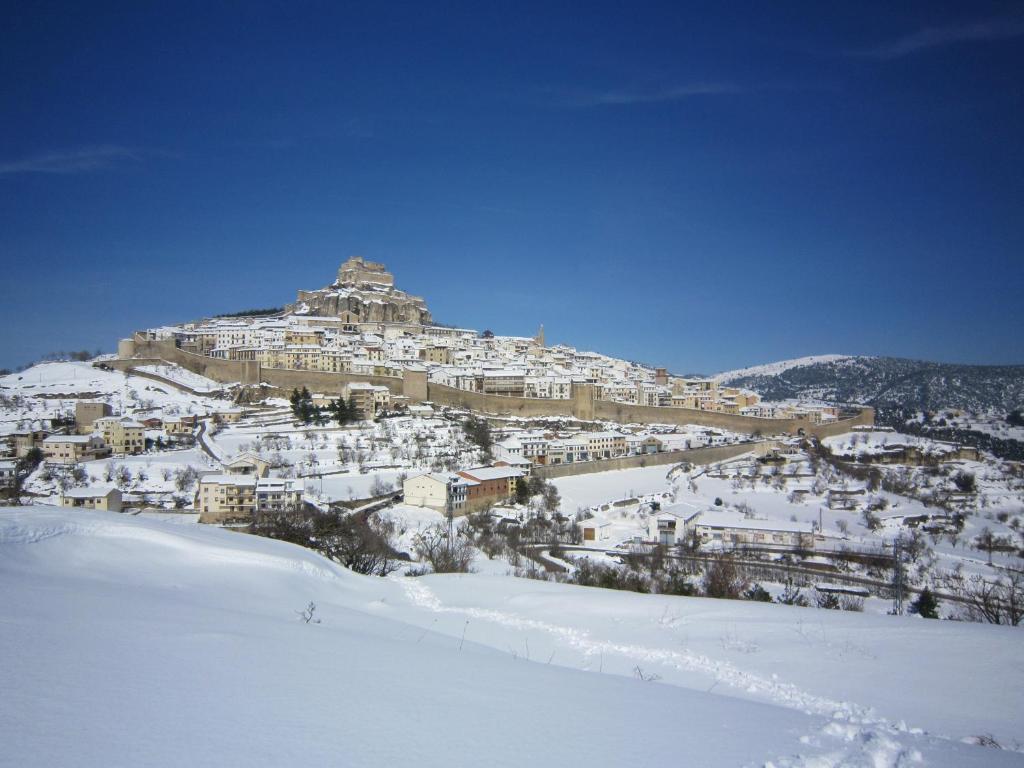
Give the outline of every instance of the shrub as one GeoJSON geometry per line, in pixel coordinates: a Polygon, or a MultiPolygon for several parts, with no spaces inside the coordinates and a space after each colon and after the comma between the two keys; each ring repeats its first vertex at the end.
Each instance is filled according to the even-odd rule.
{"type": "Polygon", "coordinates": [[[817,605],[819,608],[836,610],[840,609],[840,602],[839,598],[836,594],[829,592],[818,592],[817,597],[817,605]]]}
{"type": "Polygon", "coordinates": [[[297,513],[266,513],[255,516],[250,528],[252,533],[301,545],[315,550],[332,560],[356,572],[369,575],[385,576],[399,568],[401,560],[394,548],[394,527],[391,522],[367,515],[334,513],[301,512],[297,513]]]}
{"type": "Polygon", "coordinates": [[[474,554],[470,541],[457,532],[450,539],[446,526],[434,525],[416,536],[414,546],[416,552],[420,559],[428,562],[435,573],[462,573],[469,572],[474,554]]]}
{"type": "Polygon", "coordinates": [[[839,608],[844,611],[863,612],[864,607],[864,598],[856,595],[844,594],[839,597],[839,608]]]}
{"type": "Polygon", "coordinates": [[[721,556],[712,561],[705,574],[703,582],[703,591],[706,596],[723,599],[738,599],[747,587],[747,581],[740,576],[737,568],[731,557],[721,556]]]}
{"type": "Polygon", "coordinates": [[[809,605],[808,600],[801,592],[800,588],[795,587],[790,582],[776,599],[777,603],[805,607],[809,605]]]}
{"type": "Polygon", "coordinates": [[[744,599],[760,602],[771,602],[771,596],[761,585],[755,583],[743,593],[744,599]]]}

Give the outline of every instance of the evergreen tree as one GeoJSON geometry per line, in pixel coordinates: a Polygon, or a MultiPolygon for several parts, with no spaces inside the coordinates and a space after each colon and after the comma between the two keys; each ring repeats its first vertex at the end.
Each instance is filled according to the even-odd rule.
{"type": "Polygon", "coordinates": [[[917,599],[912,602],[909,607],[909,612],[919,614],[922,618],[935,619],[939,618],[938,610],[939,602],[929,588],[925,587],[919,595],[917,599]]]}
{"type": "Polygon", "coordinates": [[[343,398],[339,398],[330,402],[330,410],[331,416],[339,426],[343,426],[350,422],[348,409],[347,405],[343,398]]]}
{"type": "Polygon", "coordinates": [[[515,497],[517,503],[521,505],[525,505],[529,502],[530,496],[529,487],[527,481],[521,477],[517,480],[515,497]]]}

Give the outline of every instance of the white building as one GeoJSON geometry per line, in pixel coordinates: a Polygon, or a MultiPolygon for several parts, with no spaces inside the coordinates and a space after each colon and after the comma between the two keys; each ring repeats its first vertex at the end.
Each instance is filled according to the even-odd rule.
{"type": "Polygon", "coordinates": [[[700,544],[727,548],[747,546],[757,546],[810,549],[814,547],[814,532],[812,523],[749,518],[739,513],[722,510],[696,511],[689,505],[678,504],[669,506],[650,516],[648,523],[648,540],[670,547],[695,535],[700,544]]]}

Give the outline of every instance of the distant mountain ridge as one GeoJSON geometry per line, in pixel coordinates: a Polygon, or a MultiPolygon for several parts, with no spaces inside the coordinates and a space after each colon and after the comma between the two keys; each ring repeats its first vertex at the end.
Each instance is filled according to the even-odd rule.
{"type": "Polygon", "coordinates": [[[722,373],[714,377],[719,382],[751,389],[767,400],[784,400],[795,399],[869,405],[879,408],[934,411],[944,407],[975,411],[997,410],[1007,413],[1024,405],[1024,365],[998,366],[952,364],[887,357],[824,355],[801,358],[722,373]]]}

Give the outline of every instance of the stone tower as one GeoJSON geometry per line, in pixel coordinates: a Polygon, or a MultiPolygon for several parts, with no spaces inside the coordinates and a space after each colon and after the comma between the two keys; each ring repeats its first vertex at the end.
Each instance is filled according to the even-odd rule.
{"type": "Polygon", "coordinates": [[[540,324],[539,330],[534,340],[538,347],[543,348],[546,346],[545,341],[545,335],[544,328],[543,324],[540,324]]]}

